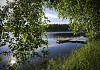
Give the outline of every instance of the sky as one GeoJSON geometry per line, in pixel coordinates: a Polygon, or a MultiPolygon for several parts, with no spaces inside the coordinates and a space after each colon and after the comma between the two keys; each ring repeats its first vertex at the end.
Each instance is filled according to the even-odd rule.
{"type": "Polygon", "coordinates": [[[49,18],[48,19],[52,22],[48,24],[69,24],[69,21],[66,19],[67,20],[63,19],[59,19],[59,18],[56,12],[53,10],[46,9],[45,12],[45,16],[49,18]]]}
{"type": "MultiPolygon", "coordinates": [[[[6,0],[0,0],[0,5],[6,5],[6,0]]],[[[7,0],[10,1],[14,1],[12,0],[7,0]]]]}
{"type": "MultiPolygon", "coordinates": [[[[47,24],[69,24],[69,21],[66,19],[67,20],[63,19],[59,19],[57,13],[53,10],[46,9],[44,12],[45,12],[45,16],[48,17],[48,18],[51,22],[47,24]]],[[[0,0],[0,5],[5,5],[6,4],[6,0],[0,0]]],[[[11,1],[13,0],[8,0],[11,1]]]]}

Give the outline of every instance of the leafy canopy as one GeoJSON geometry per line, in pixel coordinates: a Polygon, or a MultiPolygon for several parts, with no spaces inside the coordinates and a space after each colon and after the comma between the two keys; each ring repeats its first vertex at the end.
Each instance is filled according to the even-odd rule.
{"type": "Polygon", "coordinates": [[[56,10],[60,18],[67,19],[71,20],[70,21],[70,26],[72,31],[73,30],[74,33],[81,32],[85,33],[89,33],[90,35],[90,37],[92,37],[96,39],[99,39],[100,41],[100,36],[99,38],[100,32],[100,5],[99,7],[100,3],[100,0],[50,0],[47,2],[47,6],[46,7],[50,8],[54,8],[54,10],[56,10]]]}
{"type": "MultiPolygon", "coordinates": [[[[2,7],[0,11],[0,22],[1,20],[0,25],[0,46],[7,45],[10,49],[10,53],[11,51],[13,52],[13,56],[16,57],[17,61],[19,62],[19,61],[23,62],[24,61],[29,57],[34,57],[36,55],[40,57],[42,57],[42,55],[37,54],[36,49],[40,47],[46,47],[47,45],[47,41],[43,39],[45,36],[45,31],[47,27],[47,24],[48,20],[45,16],[43,10],[44,12],[43,5],[44,3],[42,1],[32,0],[15,0],[12,2],[7,1],[7,5],[2,7]]],[[[47,54],[47,51],[43,51],[42,50],[43,55],[46,52],[47,54]]]]}
{"type": "MultiPolygon", "coordinates": [[[[43,45],[47,45],[46,39],[45,41],[43,38],[43,37],[45,34],[45,29],[46,31],[48,19],[45,17],[44,13],[44,9],[47,8],[53,9],[57,12],[59,17],[65,19],[69,19],[70,21],[70,26],[71,28],[74,32],[75,33],[79,32],[88,33],[90,34],[90,37],[95,37],[93,38],[98,39],[100,40],[100,5],[100,1],[98,0],[15,0],[12,2],[7,1],[7,5],[6,6],[0,7],[0,46],[7,45],[5,44],[9,45],[10,51],[13,51],[14,54],[13,55],[20,61],[25,61],[30,55],[32,56],[36,55],[40,56],[34,51],[39,47],[42,47],[43,45]]],[[[46,52],[47,54],[47,51],[41,51],[44,53],[46,52]]]]}

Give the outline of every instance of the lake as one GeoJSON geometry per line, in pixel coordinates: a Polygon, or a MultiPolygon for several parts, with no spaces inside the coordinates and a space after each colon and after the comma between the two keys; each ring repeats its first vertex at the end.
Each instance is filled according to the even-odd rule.
{"type": "Polygon", "coordinates": [[[50,51],[50,55],[49,53],[48,58],[52,58],[60,55],[67,55],[73,51],[83,46],[85,44],[79,43],[74,43],[68,42],[59,44],[55,41],[60,40],[66,40],[68,38],[77,39],[86,40],[86,37],[79,35],[73,35],[73,33],[71,32],[48,32],[47,35],[48,40],[48,44],[49,48],[47,49],[50,51]]]}
{"type": "MultiPolygon", "coordinates": [[[[79,35],[73,35],[73,33],[71,32],[47,32],[46,36],[47,35],[48,44],[48,48],[44,48],[50,52],[50,53],[47,57],[48,60],[55,57],[63,56],[67,55],[66,56],[68,55],[75,50],[78,49],[84,45],[85,44],[79,43],[74,43],[68,42],[59,44],[55,41],[60,40],[64,40],[68,38],[78,39],[85,40],[86,40],[86,37],[79,35]]],[[[3,60],[4,61],[0,62],[0,70],[3,70],[3,64],[7,63],[6,64],[8,63],[11,64],[15,63],[16,58],[11,57],[13,56],[8,57],[10,56],[5,56],[1,54],[0,55],[1,58],[2,56],[3,60]],[[11,63],[8,62],[9,59],[13,59],[11,63]]],[[[33,58],[29,58],[29,60],[31,60],[33,62],[39,62],[40,63],[41,62],[41,58],[35,57],[33,58]]],[[[10,49],[6,46],[8,45],[1,47],[0,48],[0,53],[3,51],[7,51],[10,49]]],[[[39,48],[38,50],[36,50],[41,56],[42,54],[40,50],[39,48]]],[[[29,68],[26,66],[25,65],[23,70],[27,70],[29,68]]]]}

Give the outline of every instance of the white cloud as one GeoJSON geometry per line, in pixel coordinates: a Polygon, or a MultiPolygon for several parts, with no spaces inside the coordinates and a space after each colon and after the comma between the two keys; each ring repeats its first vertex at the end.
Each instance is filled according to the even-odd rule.
{"type": "Polygon", "coordinates": [[[47,24],[69,24],[69,22],[65,22],[61,21],[62,22],[51,22],[47,24]]]}
{"type": "MultiPolygon", "coordinates": [[[[1,6],[6,5],[6,0],[0,0],[0,4],[1,6]]],[[[11,2],[14,0],[7,0],[11,2]]]]}
{"type": "Polygon", "coordinates": [[[0,0],[0,5],[6,5],[6,0],[0,0]]]}
{"type": "Polygon", "coordinates": [[[49,18],[58,18],[58,16],[48,13],[45,13],[45,16],[49,18]]]}

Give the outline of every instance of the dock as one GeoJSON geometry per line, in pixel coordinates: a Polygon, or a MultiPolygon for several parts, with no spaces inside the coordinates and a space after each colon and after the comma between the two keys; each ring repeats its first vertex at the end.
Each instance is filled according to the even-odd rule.
{"type": "Polygon", "coordinates": [[[76,39],[67,39],[65,40],[57,40],[56,42],[59,44],[68,42],[77,43],[81,43],[85,44],[86,42],[86,40],[76,39]]]}

